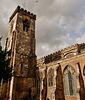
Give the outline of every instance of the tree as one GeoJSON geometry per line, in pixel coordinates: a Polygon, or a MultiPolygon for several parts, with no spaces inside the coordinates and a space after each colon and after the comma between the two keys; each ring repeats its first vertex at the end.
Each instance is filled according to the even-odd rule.
{"type": "MultiPolygon", "coordinates": [[[[8,53],[6,50],[2,50],[2,47],[0,42],[0,83],[3,78],[3,80],[4,82],[7,82],[8,80],[11,77],[12,68],[8,67],[9,64],[10,62],[10,59],[6,59],[6,56],[8,53]]],[[[0,41],[1,42],[1,41],[0,41]]]]}

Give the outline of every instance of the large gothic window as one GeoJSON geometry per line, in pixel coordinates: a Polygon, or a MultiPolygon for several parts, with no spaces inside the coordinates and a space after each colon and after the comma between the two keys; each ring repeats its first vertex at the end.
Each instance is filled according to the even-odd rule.
{"type": "Polygon", "coordinates": [[[29,24],[28,20],[26,18],[23,22],[23,31],[24,31],[28,32],[29,24]]]}
{"type": "Polygon", "coordinates": [[[52,69],[50,69],[48,73],[48,86],[53,86],[53,80],[54,70],[52,69]]]}
{"type": "Polygon", "coordinates": [[[64,70],[64,83],[65,91],[65,95],[70,96],[76,96],[76,91],[77,87],[76,76],[74,69],[70,66],[67,66],[64,70]]]}

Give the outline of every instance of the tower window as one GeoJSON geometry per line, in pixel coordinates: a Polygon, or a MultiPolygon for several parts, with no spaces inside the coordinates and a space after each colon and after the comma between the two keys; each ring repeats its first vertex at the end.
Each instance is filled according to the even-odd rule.
{"type": "Polygon", "coordinates": [[[21,73],[22,75],[23,71],[23,64],[21,64],[20,74],[21,73]]]}
{"type": "Polygon", "coordinates": [[[29,24],[28,20],[26,18],[23,22],[23,31],[24,31],[28,32],[29,24]]]}

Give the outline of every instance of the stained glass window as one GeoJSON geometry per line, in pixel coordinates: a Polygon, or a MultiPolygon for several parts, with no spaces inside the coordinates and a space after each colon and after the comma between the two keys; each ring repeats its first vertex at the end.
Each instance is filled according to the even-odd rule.
{"type": "Polygon", "coordinates": [[[74,69],[70,66],[67,66],[64,70],[64,83],[65,91],[65,95],[74,96],[76,96],[77,85],[76,76],[74,69]]]}
{"type": "Polygon", "coordinates": [[[73,95],[73,90],[72,77],[71,72],[69,70],[68,75],[69,85],[70,95],[73,95]]]}

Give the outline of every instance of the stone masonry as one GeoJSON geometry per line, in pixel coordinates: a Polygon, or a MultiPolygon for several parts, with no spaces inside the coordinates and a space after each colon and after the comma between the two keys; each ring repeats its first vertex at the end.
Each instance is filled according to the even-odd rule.
{"type": "Polygon", "coordinates": [[[47,87],[46,86],[47,90],[47,97],[45,98],[49,98],[51,100],[85,100],[85,78],[84,74],[85,68],[85,45],[84,43],[82,44],[77,44],[73,45],[70,47],[64,49],[64,51],[62,48],[62,50],[49,55],[44,57],[37,60],[37,67],[39,68],[40,76],[41,83],[40,90],[40,100],[43,100],[42,96],[42,92],[44,89],[43,85],[44,86],[43,82],[45,77],[45,71],[47,67],[47,87]],[[68,97],[65,93],[65,88],[64,75],[64,71],[67,65],[69,65],[74,69],[76,76],[76,85],[77,83],[76,95],[69,96],[68,94],[68,97]],[[52,69],[54,70],[53,75],[54,73],[53,78],[53,85],[51,86],[48,85],[49,83],[49,74],[50,68],[52,71],[52,69]]]}
{"type": "Polygon", "coordinates": [[[5,94],[1,97],[6,98],[6,97],[10,100],[35,100],[37,97],[37,86],[36,69],[36,63],[35,46],[35,40],[36,42],[35,35],[35,25],[36,15],[25,10],[19,6],[18,6],[10,18],[9,25],[9,29],[8,36],[6,42],[6,50],[11,53],[9,53],[8,58],[12,58],[11,59],[9,67],[13,66],[11,67],[13,68],[12,73],[13,74],[11,80],[10,79],[6,85],[4,84],[7,88],[4,92],[5,94]]]}
{"type": "Polygon", "coordinates": [[[9,81],[4,83],[3,80],[1,81],[0,92],[0,100],[5,100],[3,99],[8,98],[8,100],[85,100],[85,43],[72,45],[71,47],[68,47],[59,51],[49,55],[41,58],[37,60],[37,57],[35,53],[36,44],[35,33],[35,25],[36,15],[33,14],[26,10],[25,10],[19,6],[18,6],[10,18],[9,23],[9,29],[8,36],[6,42],[6,49],[9,53],[7,56],[8,59],[11,59],[9,67],[12,67],[12,78],[8,80],[9,81]]]}

